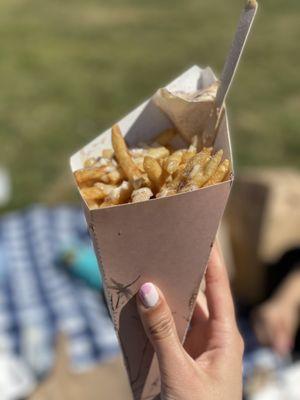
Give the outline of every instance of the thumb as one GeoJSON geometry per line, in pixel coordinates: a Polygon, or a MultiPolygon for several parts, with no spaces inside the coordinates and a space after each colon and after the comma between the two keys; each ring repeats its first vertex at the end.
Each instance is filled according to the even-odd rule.
{"type": "Polygon", "coordinates": [[[162,377],[165,372],[168,376],[174,372],[175,375],[181,363],[185,362],[185,352],[179,340],[171,311],[161,291],[152,283],[146,283],[141,286],[137,300],[137,307],[146,333],[153,346],[157,356],[162,377]],[[173,370],[175,366],[177,370],[173,370]]]}

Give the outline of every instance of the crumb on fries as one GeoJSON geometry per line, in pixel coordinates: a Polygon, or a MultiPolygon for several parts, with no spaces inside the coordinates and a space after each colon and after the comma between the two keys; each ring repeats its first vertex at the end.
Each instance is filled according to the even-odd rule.
{"type": "Polygon", "coordinates": [[[139,189],[136,189],[132,192],[131,197],[132,203],[135,203],[149,200],[153,195],[153,194],[150,188],[146,187],[143,187],[139,189]]]}

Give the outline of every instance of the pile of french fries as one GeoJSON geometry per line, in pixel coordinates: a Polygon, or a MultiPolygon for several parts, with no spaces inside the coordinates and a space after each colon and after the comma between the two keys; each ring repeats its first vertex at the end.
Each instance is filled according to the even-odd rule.
{"type": "Polygon", "coordinates": [[[75,177],[82,195],[90,209],[102,208],[127,203],[134,203],[148,200],[152,198],[160,198],[194,190],[228,180],[231,173],[231,167],[228,159],[223,159],[223,149],[213,154],[213,148],[203,148],[199,151],[196,135],[188,148],[176,150],[172,148],[171,142],[178,133],[175,129],[168,129],[159,134],[152,145],[144,145],[139,148],[129,149],[123,137],[118,125],[113,125],[112,130],[112,149],[105,149],[98,158],[89,158],[85,161],[84,168],[75,172],[75,177]]]}

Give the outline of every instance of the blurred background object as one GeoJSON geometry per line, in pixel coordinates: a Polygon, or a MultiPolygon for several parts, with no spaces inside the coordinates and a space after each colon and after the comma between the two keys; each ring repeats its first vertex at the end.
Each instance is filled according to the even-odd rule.
{"type": "Polygon", "coordinates": [[[0,167],[0,207],[5,205],[9,202],[11,194],[10,178],[7,170],[3,168],[0,167]]]}
{"type": "Polygon", "coordinates": [[[72,400],[80,400],[84,399],[95,400],[108,398],[112,400],[131,400],[131,396],[130,389],[122,361],[120,357],[114,357],[94,367],[92,370],[84,371],[80,373],[69,369],[68,348],[68,342],[63,335],[58,337],[56,347],[56,359],[53,369],[49,375],[44,381],[32,394],[28,400],[42,400],[47,399],[64,400],[67,398],[72,398],[72,400]]]}
{"type": "Polygon", "coordinates": [[[300,173],[296,170],[284,168],[252,168],[241,172],[236,179],[227,210],[225,218],[230,227],[230,236],[234,254],[235,264],[239,266],[235,276],[235,283],[237,294],[246,301],[256,301],[261,299],[263,295],[263,276],[265,272],[262,266],[273,263],[289,250],[299,247],[300,243],[300,234],[299,230],[300,222],[300,173]]]}
{"type": "MultiPolygon", "coordinates": [[[[119,351],[100,290],[101,283],[81,212],[73,206],[79,204],[68,165],[69,156],[160,87],[192,65],[211,66],[220,73],[243,4],[242,0],[219,1],[215,0],[158,1],[114,0],[109,1],[77,0],[70,2],[27,0],[2,0],[0,4],[0,42],[2,54],[0,61],[0,212],[0,355],[5,361],[0,367],[19,364],[20,371],[26,365],[23,395],[27,396],[38,380],[45,380],[32,397],[57,399],[58,388],[65,384],[65,398],[74,393],[75,383],[81,381],[81,397],[90,400],[99,392],[99,398],[120,398],[125,393],[122,384],[117,388],[104,377],[122,370],[118,360],[113,368],[97,365],[119,351]],[[64,367],[59,369],[56,362],[66,350],[70,358],[64,357],[64,367]],[[61,331],[65,338],[64,346],[53,347],[61,331]],[[84,378],[80,381],[78,370],[84,378]],[[70,204],[61,208],[60,203],[70,204]]],[[[290,366],[297,358],[296,332],[288,354],[278,355],[270,340],[258,340],[256,332],[265,332],[273,318],[271,310],[275,309],[278,316],[291,315],[299,323],[294,312],[298,299],[281,302],[288,287],[293,292],[298,281],[299,257],[300,123],[299,114],[300,94],[298,38],[300,34],[300,1],[263,0],[260,5],[259,14],[231,92],[228,105],[237,178],[219,236],[230,268],[241,327],[246,341],[245,376],[246,394],[250,400],[278,398],[278,382],[293,382],[293,390],[300,392],[297,365],[290,366]]],[[[16,399],[10,390],[11,375],[2,373],[9,378],[0,380],[1,400],[16,399]]],[[[294,398],[286,385],[280,385],[289,400],[294,398]]]]}

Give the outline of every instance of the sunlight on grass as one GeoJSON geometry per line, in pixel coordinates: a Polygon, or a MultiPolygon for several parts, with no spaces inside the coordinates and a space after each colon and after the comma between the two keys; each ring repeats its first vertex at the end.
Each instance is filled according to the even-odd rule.
{"type": "MultiPolygon", "coordinates": [[[[2,0],[0,4],[0,43],[1,47],[0,72],[1,80],[0,103],[0,139],[1,163],[12,171],[14,200],[9,207],[14,208],[40,201],[74,200],[75,196],[68,170],[68,156],[118,118],[126,113],[156,89],[195,63],[203,66],[210,65],[220,73],[243,2],[236,0],[221,2],[216,0],[158,1],[117,0],[107,1],[74,1],[2,0]]],[[[232,128],[233,144],[237,166],[262,165],[283,165],[300,166],[299,152],[300,148],[299,91],[298,65],[300,57],[298,48],[300,3],[295,0],[283,3],[278,0],[263,0],[258,17],[228,103],[232,128]]]]}

